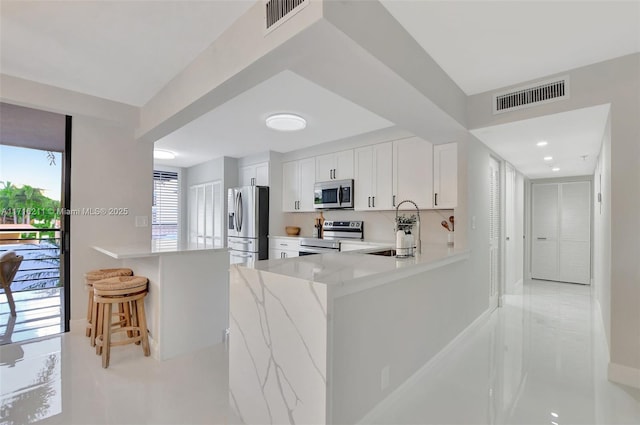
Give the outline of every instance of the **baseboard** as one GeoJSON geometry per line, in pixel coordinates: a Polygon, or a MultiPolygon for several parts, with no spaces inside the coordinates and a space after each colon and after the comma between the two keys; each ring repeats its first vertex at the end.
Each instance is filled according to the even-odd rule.
{"type": "Polygon", "coordinates": [[[608,379],[613,382],[621,384],[635,388],[640,389],[640,369],[630,367],[610,362],[609,361],[608,368],[608,379]]]}
{"type": "Polygon", "coordinates": [[[80,318],[82,319],[70,319],[69,322],[70,332],[76,333],[77,332],[84,332],[86,329],[87,322],[85,318],[80,318]]]}
{"type": "Polygon", "coordinates": [[[383,412],[387,410],[394,403],[399,400],[404,392],[422,378],[422,376],[437,367],[438,363],[451,353],[460,343],[464,338],[470,336],[477,328],[485,323],[495,309],[490,308],[480,315],[441,350],[411,376],[401,384],[391,393],[356,423],[359,424],[369,424],[383,412]]]}

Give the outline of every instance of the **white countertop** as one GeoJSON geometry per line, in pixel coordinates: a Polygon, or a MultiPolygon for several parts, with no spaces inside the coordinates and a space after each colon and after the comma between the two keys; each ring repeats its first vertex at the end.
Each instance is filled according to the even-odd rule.
{"type": "Polygon", "coordinates": [[[127,259],[134,258],[151,257],[160,255],[202,251],[227,251],[227,247],[221,247],[205,248],[201,246],[193,245],[178,245],[177,241],[155,240],[147,244],[127,245],[114,246],[116,245],[94,246],[92,248],[115,259],[127,259]]]}
{"type": "MultiPolygon", "coordinates": [[[[284,259],[278,259],[258,261],[249,268],[297,278],[304,280],[331,285],[346,285],[350,286],[360,283],[365,283],[367,287],[388,282],[399,278],[416,274],[460,261],[468,259],[469,251],[465,249],[458,249],[442,244],[422,244],[422,254],[407,258],[400,258],[366,254],[361,251],[355,251],[304,256],[284,259]]],[[[389,244],[390,248],[394,245],[389,244]]]]}

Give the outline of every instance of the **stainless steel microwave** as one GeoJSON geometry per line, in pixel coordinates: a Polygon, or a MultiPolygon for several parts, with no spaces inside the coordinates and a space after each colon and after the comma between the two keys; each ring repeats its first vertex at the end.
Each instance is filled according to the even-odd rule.
{"type": "Polygon", "coordinates": [[[354,182],[353,178],[348,180],[337,180],[315,183],[314,190],[314,207],[317,209],[352,209],[354,206],[354,198],[353,193],[354,182]]]}

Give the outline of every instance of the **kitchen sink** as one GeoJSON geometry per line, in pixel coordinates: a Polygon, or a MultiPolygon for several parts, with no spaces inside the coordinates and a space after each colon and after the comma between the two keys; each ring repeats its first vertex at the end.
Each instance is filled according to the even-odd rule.
{"type": "Polygon", "coordinates": [[[396,255],[396,250],[394,249],[384,249],[386,250],[371,252],[370,252],[366,254],[383,256],[391,257],[396,255]]]}

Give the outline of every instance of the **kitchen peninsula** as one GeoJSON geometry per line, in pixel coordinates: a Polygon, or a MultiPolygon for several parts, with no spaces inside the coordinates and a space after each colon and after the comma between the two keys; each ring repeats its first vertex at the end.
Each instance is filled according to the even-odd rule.
{"type": "Polygon", "coordinates": [[[126,246],[93,246],[95,250],[121,261],[121,266],[131,268],[135,274],[147,277],[149,281],[149,292],[145,300],[145,307],[150,335],[150,343],[153,357],[159,360],[165,360],[209,346],[223,341],[228,324],[229,253],[227,248],[203,248],[195,246],[180,246],[176,243],[154,241],[148,245],[126,246]]]}
{"type": "Polygon", "coordinates": [[[422,254],[413,258],[399,259],[359,252],[313,255],[287,259],[256,262],[253,266],[232,265],[230,275],[230,319],[229,368],[230,402],[244,423],[356,423],[462,332],[468,322],[460,296],[469,277],[468,251],[435,244],[424,246],[422,254]]]}

